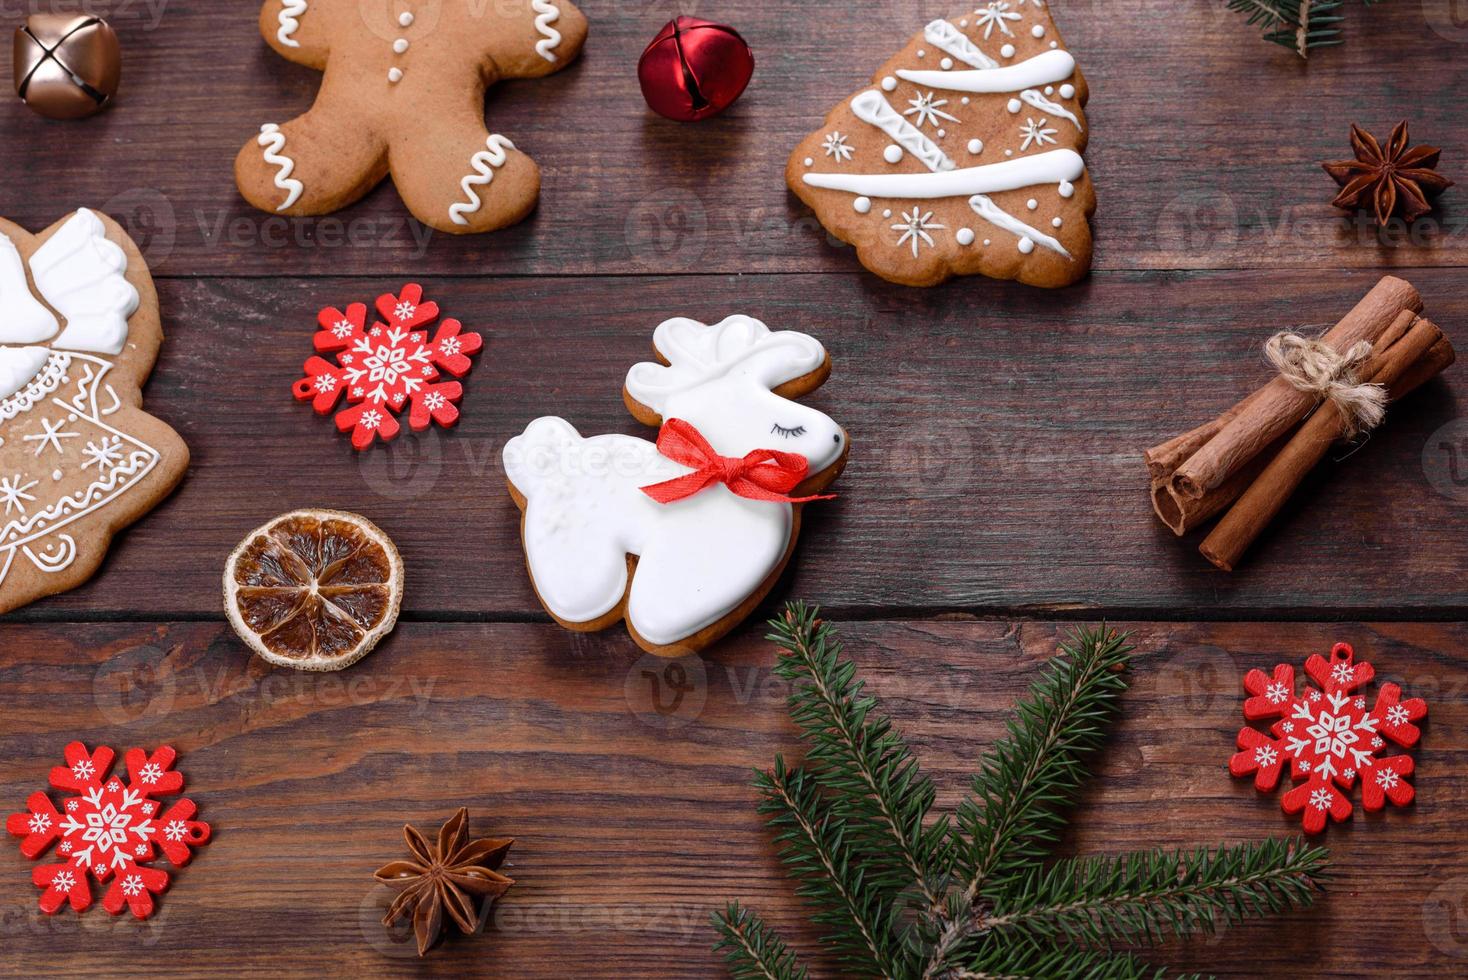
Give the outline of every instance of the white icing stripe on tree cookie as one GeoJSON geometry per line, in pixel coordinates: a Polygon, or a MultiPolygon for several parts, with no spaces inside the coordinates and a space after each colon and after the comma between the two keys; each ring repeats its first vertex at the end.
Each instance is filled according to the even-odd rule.
{"type": "Polygon", "coordinates": [[[514,145],[508,138],[495,134],[488,137],[485,150],[481,150],[472,157],[470,163],[473,172],[463,178],[461,188],[468,201],[452,204],[449,210],[450,219],[457,225],[469,225],[466,215],[476,213],[482,208],[482,201],[477,189],[489,185],[493,179],[495,169],[504,166],[508,159],[507,151],[516,149],[514,145]]]}
{"type": "Polygon", "coordinates": [[[286,200],[278,207],[276,211],[285,211],[297,201],[303,192],[304,188],[301,182],[290,177],[295,167],[294,161],[282,153],[287,139],[277,124],[270,123],[262,126],[257,142],[264,150],[263,158],[267,164],[277,167],[278,171],[273,182],[276,187],[287,192],[286,200]]]}
{"type": "MultiPolygon", "coordinates": [[[[6,312],[0,319],[0,343],[15,344],[30,344],[44,342],[54,336],[60,328],[54,315],[31,295],[21,257],[12,240],[0,233],[0,308],[6,312]]],[[[0,397],[14,392],[1,392],[0,397]]]]}
{"type": "Polygon", "coordinates": [[[126,251],[108,239],[106,227],[98,216],[86,209],[80,209],[32,254],[29,264],[38,292],[66,319],[66,327],[53,343],[54,348],[119,356],[127,344],[128,320],[139,306],[140,296],[126,277],[128,261],[126,251]]]}
{"type": "Polygon", "coordinates": [[[1003,67],[965,71],[897,70],[896,75],[918,86],[977,94],[994,94],[1014,92],[1061,82],[1071,77],[1076,71],[1075,59],[1068,51],[1052,50],[1017,64],[1003,67]]]}
{"type": "Polygon", "coordinates": [[[956,166],[937,145],[910,123],[890,105],[878,90],[868,90],[852,99],[851,104],[854,113],[863,121],[884,131],[897,143],[910,152],[933,171],[952,171],[956,166]]]}
{"type": "Polygon", "coordinates": [[[925,27],[924,35],[927,42],[949,54],[955,58],[978,69],[994,69],[999,67],[998,63],[988,56],[974,44],[962,31],[949,21],[940,19],[931,22],[925,27]]]}
{"type": "Polygon", "coordinates": [[[1054,116],[1058,116],[1068,119],[1080,130],[1084,129],[1077,117],[1060,105],[1044,97],[1038,90],[1028,89],[1020,94],[1021,100],[1030,105],[1054,116]]]}
{"type": "Polygon", "coordinates": [[[803,175],[804,182],[814,187],[838,190],[869,197],[934,199],[996,193],[1042,184],[1078,180],[1085,170],[1084,159],[1071,149],[1056,149],[1048,152],[983,166],[923,174],[864,174],[812,173],[803,175]]]}
{"type": "Polygon", "coordinates": [[[278,15],[279,29],[277,35],[278,41],[284,45],[291,47],[300,47],[299,41],[294,40],[293,36],[300,26],[299,17],[306,12],[308,5],[308,0],[282,0],[282,8],[278,15]]]}
{"type": "Polygon", "coordinates": [[[987,221],[1021,238],[1021,251],[1028,251],[1022,246],[1025,240],[1041,245],[1058,253],[1070,260],[1071,255],[1058,240],[1019,220],[997,206],[987,197],[981,194],[972,197],[969,202],[974,212],[987,221]]]}
{"type": "Polygon", "coordinates": [[[554,62],[558,60],[554,50],[562,41],[561,33],[551,26],[560,18],[560,11],[551,0],[532,0],[531,6],[538,15],[534,22],[535,29],[543,36],[536,46],[536,51],[547,61],[554,62]]]}

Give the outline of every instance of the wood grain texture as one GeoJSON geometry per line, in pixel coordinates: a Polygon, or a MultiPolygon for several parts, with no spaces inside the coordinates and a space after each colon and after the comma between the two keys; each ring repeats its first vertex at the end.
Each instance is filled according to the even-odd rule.
{"type": "MultiPolygon", "coordinates": [[[[774,596],[799,595],[842,609],[1101,614],[1130,610],[1152,617],[1350,615],[1464,619],[1463,575],[1468,574],[1468,486],[1453,485],[1447,449],[1428,445],[1433,434],[1462,414],[1460,370],[1415,396],[1362,448],[1310,487],[1239,573],[1225,577],[1163,527],[1152,513],[1142,451],[1162,438],[1214,416],[1267,377],[1258,345],[1276,327],[1337,318],[1376,281],[1368,272],[1209,272],[1170,275],[1101,273],[1073,291],[1003,295],[982,311],[962,289],[874,290],[856,276],[607,278],[423,280],[428,295],[488,341],[468,382],[461,425],[357,456],[329,422],[291,399],[320,306],[375,298],[385,280],[164,280],[169,339],[147,394],[149,409],[182,433],[195,458],[181,492],[115,545],[103,574],[86,588],[20,612],[21,618],[219,616],[219,578],[224,559],[245,533],[287,508],[320,506],[361,512],[393,536],[410,568],[405,610],[411,617],[545,618],[523,568],[516,509],[506,491],[500,460],[504,443],[538,415],[561,415],[584,432],[652,433],[629,417],[619,393],[630,364],[650,357],[652,327],[674,312],[713,322],[736,311],[815,334],[831,349],[834,376],[810,401],[845,426],[853,441],[851,464],[835,488],[841,499],[812,507],[791,577],[774,596]],[[1427,449],[1436,467],[1452,497],[1434,490],[1422,463],[1427,449]]],[[[1433,316],[1449,333],[1468,321],[1463,272],[1423,269],[1413,276],[1433,316]]]]}
{"type": "MultiPolygon", "coordinates": [[[[240,963],[273,975],[718,976],[707,915],[730,897],[755,905],[806,950],[817,937],[776,865],[749,780],[750,769],[800,751],[768,647],[751,624],[679,678],[614,636],[585,638],[550,626],[409,624],[347,675],[307,677],[252,661],[224,627],[208,624],[10,626],[4,638],[27,652],[0,665],[0,798],[14,805],[40,786],[67,740],[176,745],[189,792],[216,833],[162,901],[159,919],[141,927],[102,913],[40,917],[24,862],[9,846],[0,858],[0,973],[114,976],[130,958],[145,958],[149,975],[217,975],[240,963]],[[421,967],[376,924],[383,896],[369,874],[400,851],[403,820],[435,826],[461,804],[471,807],[475,833],[517,837],[509,873],[519,880],[485,936],[453,941],[421,967]]],[[[1287,976],[1307,962],[1312,976],[1409,976],[1468,964],[1460,917],[1468,887],[1468,853],[1455,844],[1468,791],[1468,763],[1455,740],[1468,722],[1463,626],[1177,625],[1131,624],[1141,651],[1121,716],[1061,852],[1088,853],[1256,840],[1298,829],[1246,780],[1231,780],[1225,766],[1242,714],[1241,673],[1349,640],[1388,678],[1429,699],[1431,712],[1419,756],[1419,798],[1410,810],[1363,817],[1329,831],[1335,877],[1318,910],[1165,949],[1158,963],[1230,976],[1287,976]]],[[[841,624],[849,650],[939,786],[939,808],[949,809],[1064,628],[1053,623],[882,621],[841,624]]]]}
{"type": "Polygon", "coordinates": [[[493,88],[487,117],[545,169],[543,207],[520,228],[470,239],[432,234],[410,219],[390,186],[337,215],[292,221],[250,210],[234,190],[230,161],[263,122],[290,119],[313,101],[320,75],[277,58],[257,36],[255,0],[96,0],[121,35],[126,66],[118,105],[85,124],[46,123],[13,99],[0,100],[0,215],[37,229],[84,203],[127,223],[157,276],[169,340],[146,395],[149,409],[184,434],[195,461],[181,492],[121,539],[92,585],[6,617],[0,628],[0,806],[8,812],[39,787],[67,741],[174,745],[215,838],[146,925],[105,915],[41,917],[23,859],[0,855],[0,975],[215,976],[247,966],[280,976],[719,977],[707,914],[731,897],[753,904],[808,951],[815,939],[755,812],[749,770],[798,749],[758,620],[789,596],[823,602],[951,806],[1062,628],[1055,620],[1139,618],[1135,688],[1063,850],[1084,853],[1257,839],[1294,830],[1271,799],[1226,776],[1243,672],[1347,641],[1430,705],[1415,806],[1330,830],[1336,876],[1319,910],[1166,949],[1157,963],[1239,977],[1460,975],[1468,970],[1468,854],[1462,846],[1468,639],[1468,427],[1456,370],[1309,489],[1238,575],[1216,573],[1151,515],[1141,450],[1220,411],[1264,377],[1257,346],[1277,327],[1333,321],[1389,269],[1411,278],[1450,337],[1468,322],[1468,211],[1455,187],[1430,219],[1380,235],[1327,206],[1336,189],[1317,163],[1347,155],[1350,121],[1379,132],[1407,117],[1415,140],[1442,145],[1447,175],[1468,178],[1465,0],[1350,6],[1347,47],[1318,53],[1309,65],[1259,40],[1216,0],[1067,0],[1056,16],[1092,87],[1089,164],[1100,198],[1094,275],[1054,294],[978,279],[911,291],[876,280],[783,187],[788,148],[916,29],[954,3],[581,0],[593,28],[583,60],[554,78],[493,88]],[[811,508],[797,558],[760,613],[681,676],[643,659],[620,629],[585,637],[550,626],[530,589],[498,454],[536,414],[562,414],[585,431],[640,433],[619,398],[627,366],[649,355],[652,327],[671,314],[714,320],[736,311],[816,334],[832,350],[835,376],[812,400],[849,429],[855,449],[835,502],[811,508]],[[303,676],[253,661],[221,620],[219,581],[226,555],[249,529],[297,505],[361,511],[394,536],[410,569],[404,624],[379,651],[343,675],[303,676]],[[463,425],[360,457],[291,394],[321,305],[367,299],[412,279],[489,342],[467,384],[463,425]],[[401,852],[401,822],[434,825],[468,803],[475,833],[515,835],[515,888],[488,930],[420,964],[377,925],[384,899],[369,873],[401,852]],[[646,113],[632,71],[642,47],[675,10],[736,24],[758,54],[755,84],[731,113],[694,129],[646,113]]]}
{"type": "MultiPolygon", "coordinates": [[[[312,103],[321,75],[278,58],[259,37],[254,4],[192,0],[109,0],[88,7],[112,11],[125,54],[123,86],[114,110],[83,125],[42,122],[15,99],[0,102],[4,215],[30,226],[47,226],[60,210],[82,202],[131,220],[133,237],[151,245],[157,275],[339,273],[346,265],[359,273],[608,274],[679,272],[842,272],[870,281],[847,248],[837,248],[782,184],[789,149],[928,19],[952,12],[955,2],[895,3],[849,0],[832,16],[812,15],[812,4],[730,0],[713,12],[692,1],[586,0],[592,32],[581,63],[550,79],[498,85],[489,93],[489,124],[531,154],[546,171],[542,207],[530,222],[506,233],[455,240],[410,222],[390,186],[335,216],[294,221],[254,211],[237,195],[230,174],[235,152],[267,122],[289,120],[312,103]],[[695,128],[657,118],[644,109],[633,68],[642,48],[676,8],[738,25],[757,52],[754,85],[731,113],[695,128]]],[[[1459,95],[1468,82],[1467,29],[1451,26],[1462,0],[1420,0],[1400,10],[1351,10],[1348,45],[1303,63],[1283,49],[1263,44],[1219,3],[1164,0],[1085,0],[1061,5],[1056,20],[1092,85],[1090,166],[1099,194],[1096,269],[1301,268],[1460,265],[1468,258],[1468,210],[1453,191],[1436,217],[1382,236],[1328,206],[1337,189],[1318,163],[1347,156],[1351,120],[1380,132],[1406,116],[1416,139],[1444,147],[1446,173],[1468,157],[1459,95]]],[[[958,286],[972,296],[1029,296],[1022,286],[958,286]]]]}

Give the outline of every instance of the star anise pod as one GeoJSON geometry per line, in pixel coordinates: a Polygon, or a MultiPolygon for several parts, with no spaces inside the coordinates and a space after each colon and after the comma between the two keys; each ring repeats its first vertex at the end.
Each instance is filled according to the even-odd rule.
{"type": "Polygon", "coordinates": [[[513,843],[513,839],[468,840],[468,808],[462,808],[441,829],[435,846],[412,826],[404,826],[404,837],[414,859],[389,863],[374,874],[377,881],[400,890],[382,923],[389,927],[402,917],[411,914],[420,957],[434,945],[445,928],[444,912],[465,935],[475,932],[477,915],[472,895],[491,900],[504,894],[515,881],[497,873],[513,843]]]}
{"type": "Polygon", "coordinates": [[[1378,225],[1385,226],[1394,212],[1400,208],[1406,221],[1410,222],[1432,210],[1428,199],[1454,184],[1436,172],[1441,152],[1439,148],[1425,145],[1408,149],[1408,123],[1404,120],[1394,128],[1385,148],[1369,133],[1353,123],[1351,141],[1357,159],[1323,164],[1324,168],[1343,188],[1332,204],[1346,210],[1373,208],[1378,225]]]}

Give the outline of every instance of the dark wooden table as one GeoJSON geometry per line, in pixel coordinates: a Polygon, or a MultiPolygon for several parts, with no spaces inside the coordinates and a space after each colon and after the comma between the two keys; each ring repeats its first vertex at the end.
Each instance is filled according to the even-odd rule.
{"type": "Polygon", "coordinates": [[[1080,853],[1253,840],[1294,831],[1277,804],[1224,771],[1241,718],[1240,675],[1346,642],[1431,703],[1415,806],[1331,829],[1335,882],[1317,910],[1159,951],[1158,963],[1234,976],[1403,976],[1468,972],[1467,754],[1468,386],[1463,369],[1422,393],[1362,449],[1331,467],[1236,576],[1215,572],[1150,514],[1139,451],[1215,413],[1264,376],[1256,345],[1276,327],[1335,319],[1387,269],[1417,283],[1435,320],[1468,346],[1468,186],[1450,191],[1434,217],[1383,236],[1328,207],[1333,188],[1317,161],[1345,156],[1350,121],[1381,131],[1408,117],[1415,138],[1444,146],[1445,171],[1468,181],[1468,7],[1460,0],[1350,5],[1350,44],[1304,63],[1261,41],[1215,0],[1071,0],[1056,14],[1092,85],[1090,163],[1101,200],[1094,275],[1062,293],[971,279],[926,292],[893,287],[864,274],[783,188],[786,150],[943,3],[805,3],[738,0],[689,10],[739,25],[759,53],[757,82],[733,113],[693,128],[645,113],[634,79],[637,54],[675,5],[647,0],[584,0],[594,30],[582,63],[549,80],[498,87],[487,113],[546,169],[541,211],[520,228],[478,239],[431,235],[409,220],[389,186],[337,216],[292,222],[249,210],[233,189],[231,159],[262,121],[290,117],[312,102],[319,75],[281,61],[258,39],[253,0],[110,1],[126,55],[125,95],[111,112],[84,124],[49,124],[0,99],[0,213],[37,230],[80,204],[105,209],[129,225],[153,264],[169,334],[146,404],[189,441],[195,464],[179,493],[120,540],[92,585],[11,615],[0,628],[0,797],[9,813],[42,784],[66,742],[174,745],[216,839],[179,878],[153,921],[37,913],[28,865],[10,846],[0,864],[0,971],[15,975],[218,974],[246,966],[278,975],[720,976],[707,916],[731,897],[752,903],[808,950],[816,936],[775,860],[749,784],[750,769],[798,747],[759,621],[791,596],[823,604],[951,804],[1066,624],[1107,619],[1134,630],[1141,652],[1124,713],[1063,849],[1080,853]],[[851,431],[856,447],[837,502],[812,510],[798,560],[759,615],[693,667],[682,701],[619,629],[587,638],[550,625],[530,589],[498,457],[504,442],[536,414],[562,414],[587,431],[637,432],[619,397],[620,379],[667,315],[715,319],[739,311],[820,336],[834,353],[837,373],[816,401],[851,431]],[[226,554],[249,529],[297,505],[356,509],[393,534],[410,569],[404,621],[376,654],[342,675],[302,676],[253,661],[223,622],[218,582],[226,554]],[[319,306],[369,297],[413,278],[488,339],[456,430],[360,457],[290,395],[319,306]],[[384,898],[370,871],[399,854],[402,822],[433,825],[468,804],[476,833],[515,836],[514,889],[481,937],[451,942],[423,965],[376,924],[384,898]]]}

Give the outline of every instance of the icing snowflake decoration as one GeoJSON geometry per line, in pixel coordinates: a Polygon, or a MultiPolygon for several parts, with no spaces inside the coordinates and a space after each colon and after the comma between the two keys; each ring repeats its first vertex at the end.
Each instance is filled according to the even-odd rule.
{"type": "Polygon", "coordinates": [[[1416,791],[1406,779],[1416,769],[1412,755],[1380,756],[1388,740],[1406,749],[1416,745],[1421,733],[1415,723],[1427,715],[1427,706],[1421,699],[1401,700],[1401,690],[1396,684],[1383,684],[1374,707],[1354,693],[1375,677],[1371,664],[1357,661],[1349,644],[1337,644],[1328,659],[1315,654],[1306,662],[1306,675],[1320,687],[1297,696],[1294,667],[1278,665],[1271,676],[1255,669],[1245,677],[1245,718],[1252,722],[1276,719],[1270,738],[1253,727],[1242,728],[1237,739],[1238,753],[1231,758],[1229,770],[1236,777],[1254,775],[1258,790],[1273,791],[1288,761],[1298,785],[1285,793],[1281,804],[1286,814],[1301,814],[1305,831],[1312,834],[1324,831],[1328,818],[1339,822],[1351,817],[1353,805],[1345,794],[1361,779],[1363,807],[1370,812],[1382,809],[1388,801],[1399,807],[1411,803],[1416,791]]]}
{"type": "Polygon", "coordinates": [[[959,122],[958,118],[943,110],[942,107],[948,105],[948,99],[938,99],[935,92],[927,92],[909,101],[910,108],[905,111],[904,115],[915,116],[914,124],[919,128],[926,124],[930,124],[936,127],[943,125],[940,120],[959,122]]]}
{"type": "Polygon", "coordinates": [[[52,769],[49,782],[53,788],[78,794],[64,801],[64,817],[45,792],[34,792],[27,802],[28,812],[15,813],[6,820],[7,832],[21,838],[20,849],[24,856],[35,861],[54,843],[63,863],[35,866],[31,879],[42,891],[38,904],[45,914],[55,914],[68,902],[77,913],[87,910],[93,902],[88,875],[102,885],[111,884],[103,898],[103,907],[115,915],[128,908],[136,918],[145,919],[155,911],[153,897],[167,889],[171,880],[168,872],[149,866],[158,849],[176,869],[190,863],[193,849],[209,842],[210,825],[193,820],[197,811],[194,802],[180,798],[164,814],[154,797],[177,794],[183,790],[183,776],[172,768],[177,753],[165,746],[150,756],[138,747],[127,751],[124,760],[129,782],[108,776],[116,754],[105,745],[90,753],[80,741],[65,748],[66,766],[52,769]]]}
{"type": "Polygon", "coordinates": [[[1056,143],[1055,137],[1057,130],[1046,127],[1047,120],[1043,118],[1037,121],[1030,117],[1021,128],[1023,140],[1020,148],[1021,152],[1028,150],[1032,146],[1041,147],[1048,143],[1052,144],[1056,143]]]}
{"type": "Polygon", "coordinates": [[[445,320],[430,340],[427,329],[439,319],[439,305],[423,301],[422,286],[408,284],[400,295],[386,294],[378,297],[375,308],[384,321],[367,328],[367,305],[354,303],[344,312],[332,307],[320,312],[314,342],[318,354],[336,354],[336,364],[316,355],[305,362],[305,375],[292,388],[298,401],[311,401],[318,414],[332,414],[345,394],[348,406],[335,414],[338,430],[352,432],[352,446],[361,452],[378,440],[391,441],[401,432],[395,416],[407,407],[412,430],[425,431],[432,423],[448,429],[458,423],[463,387],[458,381],[439,381],[443,374],[462,379],[472,368],[472,358],[484,345],[478,333],[463,333],[459,320],[445,320]]]}
{"type": "Polygon", "coordinates": [[[911,247],[914,257],[918,256],[922,244],[932,247],[935,243],[932,232],[943,229],[944,225],[932,223],[933,212],[922,213],[917,207],[909,213],[904,213],[902,223],[892,225],[892,230],[901,230],[902,234],[898,241],[899,246],[911,242],[911,247]]]}
{"type": "Polygon", "coordinates": [[[1009,23],[1022,19],[1020,14],[1011,10],[1011,4],[1002,0],[993,0],[975,11],[977,25],[984,27],[984,39],[989,39],[996,27],[1006,36],[1014,36],[1009,23]]]}
{"type": "Polygon", "coordinates": [[[843,163],[849,161],[854,155],[854,149],[849,145],[848,137],[838,132],[831,132],[822,146],[826,155],[835,158],[836,163],[843,163]]]}

